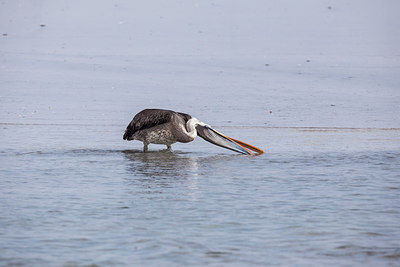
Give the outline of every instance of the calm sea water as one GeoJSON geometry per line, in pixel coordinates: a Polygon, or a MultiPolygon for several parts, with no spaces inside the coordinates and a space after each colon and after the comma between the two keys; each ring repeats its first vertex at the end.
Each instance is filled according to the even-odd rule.
{"type": "Polygon", "coordinates": [[[0,5],[0,223],[0,266],[308,266],[400,266],[400,70],[399,1],[371,1],[353,0],[319,1],[215,1],[90,1],[3,1],[0,5]],[[164,108],[189,113],[227,135],[264,149],[266,154],[255,157],[239,155],[199,139],[191,143],[174,145],[172,152],[164,151],[164,146],[150,145],[150,153],[142,153],[142,144],[122,140],[123,131],[135,113],[145,108],[164,108]]]}
{"type": "Polygon", "coordinates": [[[0,157],[0,265],[37,266],[62,266],[197,265],[259,265],[334,266],[341,265],[394,266],[400,262],[400,153],[398,147],[399,131],[394,129],[302,129],[296,128],[218,127],[225,133],[241,135],[248,142],[250,136],[257,136],[252,143],[266,150],[266,154],[256,157],[239,155],[199,140],[191,144],[175,145],[173,152],[164,151],[164,146],[152,145],[149,153],[141,153],[141,143],[121,141],[122,125],[97,126],[93,125],[2,124],[2,136],[9,142],[1,144],[0,157]],[[32,138],[27,141],[22,137],[28,134],[32,138]]]}

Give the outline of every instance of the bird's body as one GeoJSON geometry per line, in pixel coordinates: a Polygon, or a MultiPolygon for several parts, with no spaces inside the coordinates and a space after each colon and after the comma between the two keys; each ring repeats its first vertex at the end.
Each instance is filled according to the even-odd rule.
{"type": "Polygon", "coordinates": [[[223,147],[245,154],[254,154],[248,150],[250,149],[259,153],[263,151],[253,147],[242,142],[225,136],[215,131],[208,125],[187,114],[173,111],[172,110],[154,109],[145,109],[138,113],[134,117],[127,127],[124,134],[123,139],[128,141],[133,140],[143,141],[144,147],[144,152],[147,152],[149,144],[165,144],[170,151],[172,143],[180,142],[185,143],[193,141],[197,135],[210,142],[223,147]]]}
{"type": "Polygon", "coordinates": [[[187,114],[176,112],[170,110],[154,109],[146,109],[136,114],[126,130],[123,139],[128,140],[138,140],[144,142],[144,150],[147,151],[148,144],[165,144],[169,150],[172,144],[178,142],[186,143],[194,140],[197,134],[195,132],[195,123],[202,124],[201,122],[187,114]]]}

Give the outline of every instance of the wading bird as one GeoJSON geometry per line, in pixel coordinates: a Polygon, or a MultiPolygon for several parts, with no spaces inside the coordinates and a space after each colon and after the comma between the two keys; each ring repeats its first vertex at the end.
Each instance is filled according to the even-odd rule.
{"type": "Polygon", "coordinates": [[[264,153],[261,149],[255,147],[238,140],[226,136],[211,128],[212,127],[187,114],[169,110],[157,109],[145,109],[134,116],[134,117],[127,127],[123,136],[123,140],[138,140],[143,142],[144,146],[143,150],[147,153],[149,144],[162,144],[166,145],[168,150],[171,150],[171,144],[178,142],[186,143],[193,141],[197,135],[209,142],[214,144],[243,154],[252,155],[258,155],[264,153]]]}

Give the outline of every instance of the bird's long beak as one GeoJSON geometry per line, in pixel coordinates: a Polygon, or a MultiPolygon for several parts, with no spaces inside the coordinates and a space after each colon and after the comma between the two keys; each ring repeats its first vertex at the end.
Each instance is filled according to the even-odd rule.
{"type": "Polygon", "coordinates": [[[244,154],[249,155],[259,155],[265,152],[260,149],[243,142],[226,136],[222,134],[208,126],[204,126],[198,125],[196,128],[198,135],[205,140],[216,145],[244,154]]]}

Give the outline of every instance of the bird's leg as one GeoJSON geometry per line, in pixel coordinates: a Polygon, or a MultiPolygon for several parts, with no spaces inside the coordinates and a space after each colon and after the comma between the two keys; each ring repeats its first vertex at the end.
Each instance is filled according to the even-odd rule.
{"type": "Polygon", "coordinates": [[[148,152],[148,144],[144,143],[143,152],[148,152]]]}
{"type": "Polygon", "coordinates": [[[171,145],[167,145],[169,144],[165,145],[167,146],[167,150],[169,151],[173,150],[172,149],[171,145]]]}

